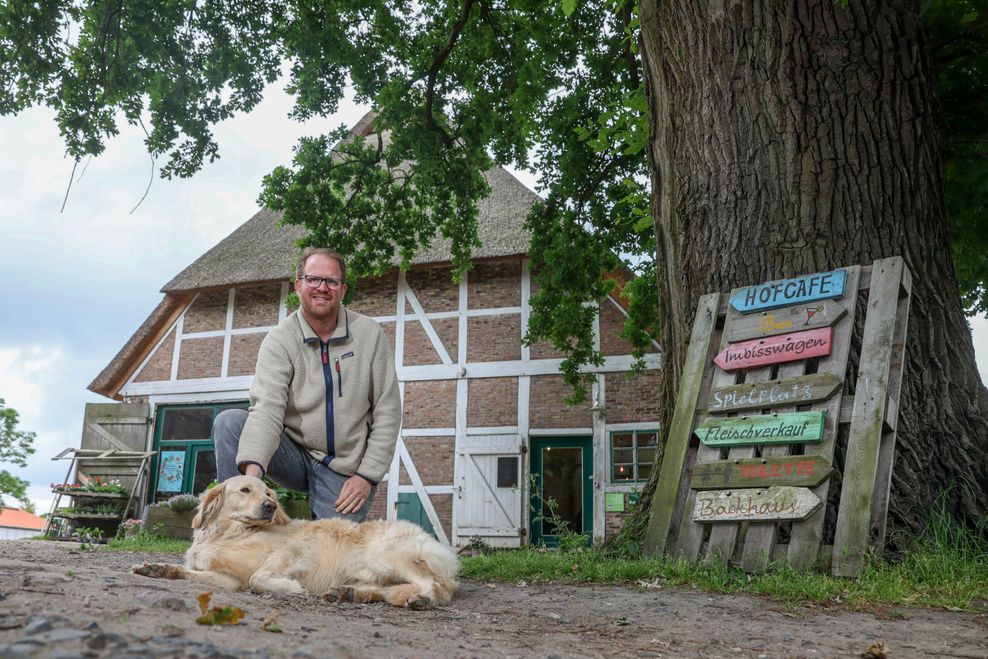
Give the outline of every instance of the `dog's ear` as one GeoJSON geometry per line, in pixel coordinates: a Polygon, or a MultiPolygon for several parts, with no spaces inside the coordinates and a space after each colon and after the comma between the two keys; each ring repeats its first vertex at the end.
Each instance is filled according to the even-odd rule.
{"type": "Polygon", "coordinates": [[[203,528],[208,525],[213,517],[218,513],[222,506],[225,492],[225,483],[222,483],[204,492],[201,498],[197,513],[194,517],[192,523],[192,528],[195,529],[203,528]]]}
{"type": "Polygon", "coordinates": [[[290,523],[291,519],[284,511],[279,502],[277,506],[275,513],[273,517],[272,522],[277,525],[286,525],[290,523]]]}

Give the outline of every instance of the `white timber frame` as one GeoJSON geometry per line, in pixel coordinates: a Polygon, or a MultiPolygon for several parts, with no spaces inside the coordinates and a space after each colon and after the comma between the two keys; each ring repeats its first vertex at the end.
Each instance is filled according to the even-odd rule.
{"type": "MultiPolygon", "coordinates": [[[[629,424],[607,424],[605,407],[607,374],[629,372],[636,360],[630,355],[606,356],[602,366],[588,369],[598,375],[591,392],[592,426],[568,428],[532,428],[529,416],[532,376],[559,374],[562,358],[532,359],[530,348],[522,343],[519,360],[468,362],[469,318],[488,316],[519,316],[520,343],[529,323],[532,280],[528,259],[521,259],[520,306],[470,309],[468,274],[458,283],[456,311],[426,312],[403,272],[398,273],[394,314],[374,317],[380,324],[394,323],[395,359],[403,403],[406,383],[417,381],[456,380],[455,426],[448,428],[401,428],[393,462],[385,480],[397,486],[387,488],[387,518],[396,518],[398,493],[415,492],[440,541],[458,545],[470,539],[458,535],[457,505],[453,505],[451,528],[444,528],[429,495],[461,495],[456,473],[450,483],[424,485],[404,440],[408,437],[453,437],[455,452],[469,435],[517,435],[526,457],[531,436],[593,436],[593,542],[604,540],[605,518],[605,491],[633,491],[634,485],[610,485],[610,433],[619,429],[656,429],[658,420],[629,424]],[[512,378],[517,380],[517,417],[515,425],[469,427],[467,415],[470,378],[512,378]],[[408,323],[420,323],[437,357],[437,364],[405,365],[405,328],[408,323]],[[457,318],[457,354],[450,354],[431,321],[435,320],[457,318]],[[398,484],[401,465],[412,484],[398,484]]],[[[125,399],[146,396],[152,405],[152,418],[159,405],[246,399],[253,376],[228,376],[232,337],[245,334],[267,334],[273,327],[232,328],[237,288],[230,288],[228,295],[225,322],[223,330],[184,332],[184,317],[199,296],[192,299],[119,392],[125,399]],[[179,380],[179,362],[183,340],[223,336],[223,351],[220,377],[179,380]],[[172,335],[175,339],[169,380],[136,382],[140,373],[172,335]]],[[[522,460],[522,537],[527,531],[529,520],[527,484],[529,477],[528,458],[522,460]]],[[[288,281],[281,283],[278,320],[288,315],[286,300],[291,288],[288,281]]],[[[644,356],[646,370],[661,369],[662,362],[657,345],[655,352],[644,356]]],[[[600,348],[600,309],[594,321],[595,347],[600,348]]],[[[607,302],[626,315],[621,305],[609,297],[607,302]]],[[[153,425],[149,428],[148,447],[153,443],[153,425]]]]}

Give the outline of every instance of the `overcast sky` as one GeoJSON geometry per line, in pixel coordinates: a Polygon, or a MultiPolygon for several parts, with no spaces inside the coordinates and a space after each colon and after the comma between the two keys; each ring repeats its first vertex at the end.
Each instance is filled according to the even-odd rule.
{"type": "MultiPolygon", "coordinates": [[[[50,111],[38,108],[15,117],[0,117],[0,321],[0,398],[21,414],[21,429],[35,431],[37,452],[26,469],[2,466],[32,483],[29,493],[40,514],[50,510],[50,484],[63,481],[69,462],[50,459],[65,448],[79,446],[85,402],[110,402],[86,389],[162,298],[160,287],[256,212],[261,180],[274,166],[290,162],[293,147],[300,136],[320,134],[344,124],[353,125],[367,110],[345,102],[336,116],[300,125],[287,118],[291,101],[274,85],[256,111],[223,123],[216,131],[221,157],[190,180],[163,181],[155,176],[146,199],[133,211],[151,179],[151,162],[144,149],[140,129],[125,126],[103,155],[79,166],[64,211],[60,212],[72,169],[50,111]]],[[[982,318],[972,320],[982,380],[988,380],[988,321],[982,318]]]]}

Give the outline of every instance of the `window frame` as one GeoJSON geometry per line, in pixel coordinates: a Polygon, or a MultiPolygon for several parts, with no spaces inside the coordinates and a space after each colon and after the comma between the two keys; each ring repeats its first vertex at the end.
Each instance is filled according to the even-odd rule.
{"type": "Polygon", "coordinates": [[[639,465],[644,464],[639,458],[639,449],[648,449],[657,450],[659,433],[657,425],[652,427],[614,429],[610,430],[608,447],[609,453],[609,462],[608,483],[613,486],[632,485],[643,483],[647,481],[649,477],[639,478],[639,465]],[[615,467],[622,466],[632,466],[632,478],[620,480],[615,479],[615,467]],[[615,454],[616,450],[631,450],[633,462],[615,462],[615,454]],[[615,447],[615,437],[619,435],[628,435],[632,435],[632,447],[615,447]],[[639,436],[647,434],[655,435],[655,445],[642,447],[639,446],[639,436]]]}

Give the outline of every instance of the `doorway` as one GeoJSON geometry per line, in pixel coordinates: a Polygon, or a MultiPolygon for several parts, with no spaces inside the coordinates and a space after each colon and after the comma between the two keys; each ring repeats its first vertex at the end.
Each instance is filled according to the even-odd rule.
{"type": "Polygon", "coordinates": [[[537,545],[558,546],[560,538],[560,525],[565,525],[566,531],[591,536],[593,525],[593,488],[592,437],[532,437],[531,442],[531,473],[534,477],[531,498],[531,542],[537,545]]]}

